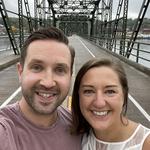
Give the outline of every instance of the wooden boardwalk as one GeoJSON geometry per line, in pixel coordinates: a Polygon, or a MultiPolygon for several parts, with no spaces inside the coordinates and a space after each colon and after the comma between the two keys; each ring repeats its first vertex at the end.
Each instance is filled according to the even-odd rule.
{"type": "MultiPolygon", "coordinates": [[[[130,97],[128,105],[128,116],[132,119],[136,121],[141,123],[150,128],[150,108],[149,110],[150,104],[150,76],[147,75],[142,72],[141,72],[129,65],[123,62],[122,62],[125,68],[127,75],[129,83],[130,97]]],[[[70,40],[70,44],[74,47],[76,52],[75,63],[73,78],[74,81],[74,79],[76,74],[82,64],[93,57],[119,59],[110,54],[103,50],[102,50],[97,46],[77,36],[73,36],[69,38],[70,40]]],[[[1,104],[13,94],[19,87],[18,75],[17,74],[15,65],[13,65],[1,71],[0,72],[0,104],[1,104]]],[[[21,95],[20,91],[13,99],[10,103],[20,99],[21,95]]],[[[67,99],[64,103],[65,106],[69,105],[68,104],[67,99]]],[[[71,91],[69,95],[71,96],[71,91]]]]}

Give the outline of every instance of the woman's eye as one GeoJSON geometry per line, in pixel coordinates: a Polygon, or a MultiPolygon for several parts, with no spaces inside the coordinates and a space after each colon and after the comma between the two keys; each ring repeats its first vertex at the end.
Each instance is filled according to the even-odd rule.
{"type": "Polygon", "coordinates": [[[116,93],[115,90],[107,90],[105,93],[109,95],[112,95],[116,93]]]}
{"type": "Polygon", "coordinates": [[[92,90],[83,90],[83,93],[87,95],[90,95],[91,94],[95,92],[92,90]]]}

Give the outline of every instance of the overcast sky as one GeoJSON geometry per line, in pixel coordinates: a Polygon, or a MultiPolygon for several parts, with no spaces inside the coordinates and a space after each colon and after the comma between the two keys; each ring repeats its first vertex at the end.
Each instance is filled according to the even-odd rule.
{"type": "MultiPolygon", "coordinates": [[[[143,0],[129,0],[128,16],[128,18],[137,18],[140,11],[141,5],[142,7],[143,0]]],[[[17,9],[18,5],[18,0],[3,0],[5,4],[6,9],[8,10],[15,11],[17,12],[18,8],[17,9]]],[[[119,0],[114,0],[113,9],[114,7],[113,12],[113,14],[116,15],[116,9],[114,8],[118,8],[114,6],[118,6],[118,4],[119,0]]],[[[28,0],[29,4],[30,10],[33,10],[33,6],[34,0],[28,0]]],[[[145,17],[150,18],[150,3],[146,13],[145,17]]],[[[39,0],[41,1],[43,0],[39,0]]]]}

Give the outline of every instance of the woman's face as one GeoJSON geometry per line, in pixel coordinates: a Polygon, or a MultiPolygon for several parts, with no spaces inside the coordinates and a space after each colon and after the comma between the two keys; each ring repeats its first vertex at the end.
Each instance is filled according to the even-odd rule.
{"type": "Polygon", "coordinates": [[[87,120],[96,133],[97,132],[105,131],[116,128],[120,123],[121,125],[120,115],[122,111],[122,108],[124,99],[122,87],[119,80],[118,76],[116,72],[110,68],[105,66],[100,66],[102,67],[98,67],[92,68],[86,72],[86,73],[83,77],[80,84],[79,93],[80,101],[79,99],[80,107],[81,111],[86,120],[87,120]]]}

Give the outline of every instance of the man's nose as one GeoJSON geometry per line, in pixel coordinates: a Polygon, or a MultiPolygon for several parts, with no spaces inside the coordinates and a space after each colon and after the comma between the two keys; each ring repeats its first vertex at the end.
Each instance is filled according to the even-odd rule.
{"type": "Polygon", "coordinates": [[[53,71],[48,71],[46,72],[45,72],[40,82],[41,85],[47,88],[50,88],[56,85],[55,77],[53,73],[51,72],[53,71]]]}

